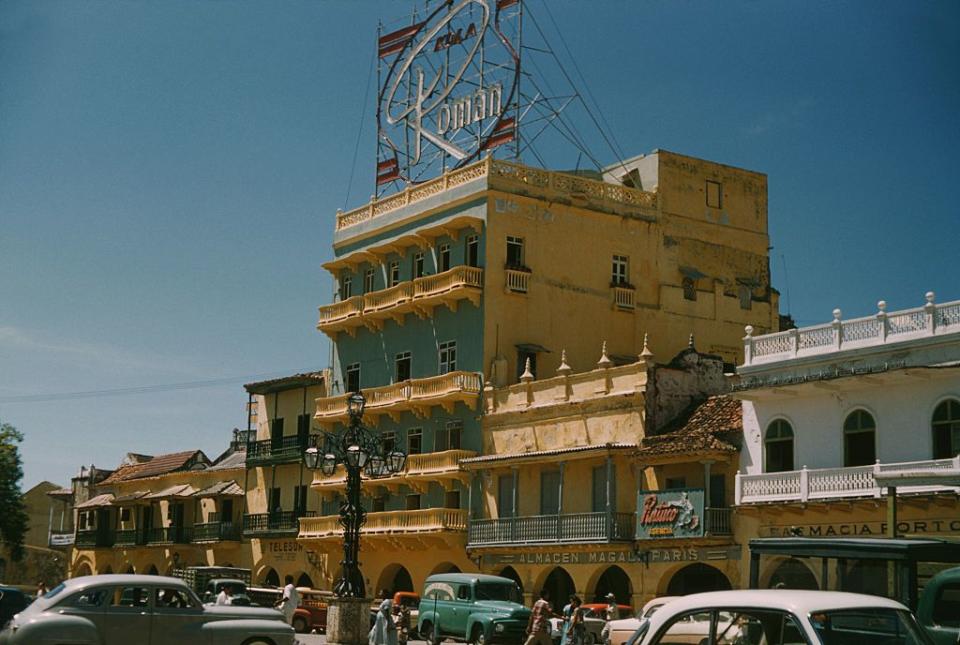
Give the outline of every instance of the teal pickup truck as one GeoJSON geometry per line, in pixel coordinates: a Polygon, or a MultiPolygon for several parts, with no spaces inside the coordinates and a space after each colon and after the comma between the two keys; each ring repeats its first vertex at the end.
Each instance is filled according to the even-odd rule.
{"type": "Polygon", "coordinates": [[[960,641],[960,567],[943,570],[928,581],[919,600],[916,616],[936,645],[957,645],[960,641]]]}
{"type": "Polygon", "coordinates": [[[433,575],[426,580],[419,607],[418,630],[422,637],[434,645],[446,638],[482,645],[490,643],[522,643],[531,611],[522,605],[522,596],[518,585],[511,579],[488,575],[459,573],[433,575]]]}

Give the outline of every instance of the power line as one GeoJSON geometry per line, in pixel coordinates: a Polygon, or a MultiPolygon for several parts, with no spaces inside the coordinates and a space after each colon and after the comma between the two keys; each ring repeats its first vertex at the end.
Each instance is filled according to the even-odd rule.
{"type": "Polygon", "coordinates": [[[172,391],[177,391],[231,385],[265,379],[281,377],[296,373],[310,372],[310,369],[300,369],[222,378],[166,384],[151,385],[84,391],[49,393],[0,397],[0,403],[17,403],[57,401],[141,394],[147,394],[172,391]]]}

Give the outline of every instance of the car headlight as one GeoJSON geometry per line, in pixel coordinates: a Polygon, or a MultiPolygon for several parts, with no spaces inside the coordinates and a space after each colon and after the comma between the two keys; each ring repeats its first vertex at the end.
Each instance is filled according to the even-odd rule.
{"type": "Polygon", "coordinates": [[[504,631],[506,626],[502,623],[495,623],[494,630],[495,632],[500,633],[504,631]]]}

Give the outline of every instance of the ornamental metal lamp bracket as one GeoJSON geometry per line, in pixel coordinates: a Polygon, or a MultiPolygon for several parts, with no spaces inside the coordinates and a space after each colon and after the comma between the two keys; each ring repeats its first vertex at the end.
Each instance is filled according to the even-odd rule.
{"type": "Polygon", "coordinates": [[[386,477],[396,475],[405,469],[407,454],[395,449],[385,450],[378,437],[361,423],[366,401],[362,393],[358,391],[351,394],[347,399],[348,425],[339,431],[324,434],[321,445],[316,441],[303,452],[304,465],[311,470],[319,470],[326,476],[332,476],[340,464],[346,471],[346,496],[339,509],[339,522],[343,529],[343,558],[341,562],[341,573],[334,586],[333,593],[339,598],[365,598],[365,582],[359,568],[360,532],[366,520],[366,512],[361,503],[361,473],[368,478],[386,477]]]}

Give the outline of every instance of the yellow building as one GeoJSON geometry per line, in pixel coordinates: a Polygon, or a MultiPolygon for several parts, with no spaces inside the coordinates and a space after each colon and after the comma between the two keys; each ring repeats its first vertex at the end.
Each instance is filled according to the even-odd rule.
{"type": "Polygon", "coordinates": [[[120,467],[94,486],[92,498],[76,504],[76,535],[70,568],[71,576],[107,573],[149,573],[169,575],[174,568],[217,564],[241,566],[246,559],[240,542],[245,446],[236,439],[230,448],[213,463],[200,451],[187,451],[156,456],[130,455],[120,467]]]}
{"type": "MultiPolygon", "coordinates": [[[[743,325],[772,332],[778,329],[777,294],[769,282],[766,177],[761,174],[665,151],[656,151],[589,177],[576,173],[551,172],[490,158],[454,170],[354,210],[336,214],[333,261],[324,264],[339,285],[336,301],[321,307],[318,328],[334,340],[333,385],[344,392],[363,390],[368,402],[365,423],[381,434],[384,445],[398,446],[411,456],[404,476],[364,483],[364,507],[372,510],[364,531],[362,569],[370,589],[417,589],[431,572],[477,567],[466,555],[468,515],[490,499],[481,499],[473,457],[491,458],[528,452],[524,432],[500,434],[490,443],[489,427],[503,422],[484,384],[500,392],[558,370],[563,358],[579,367],[597,362],[600,339],[607,339],[607,359],[612,366],[634,364],[648,332],[666,356],[682,351],[693,333],[699,345],[731,366],[738,360],[743,325]],[[429,557],[406,557],[421,550],[429,544],[429,557]]],[[[324,497],[321,516],[301,521],[300,542],[334,561],[338,557],[337,500],[344,478],[316,476],[312,487],[324,497]]],[[[609,457],[624,478],[644,425],[637,424],[626,448],[602,449],[600,436],[617,436],[620,430],[604,427],[598,435],[573,435],[566,445],[584,447],[581,475],[609,457]]],[[[323,429],[337,429],[348,419],[345,393],[317,399],[314,418],[323,429]]],[[[634,486],[623,480],[617,512],[632,512],[634,502],[621,492],[634,486]]],[[[648,422],[680,412],[651,408],[648,422]]],[[[533,474],[539,456],[524,457],[533,474]]],[[[536,496],[522,502],[536,506],[536,496]]]]}
{"type": "Polygon", "coordinates": [[[306,549],[297,540],[300,523],[304,518],[315,516],[320,510],[320,495],[309,487],[313,474],[303,468],[302,454],[319,431],[312,418],[316,399],[326,395],[326,372],[316,372],[296,375],[244,385],[248,395],[248,429],[250,440],[246,447],[245,472],[243,482],[245,497],[242,524],[245,552],[244,566],[251,568],[254,582],[279,587],[286,575],[292,575],[299,586],[320,587],[327,578],[326,559],[306,549]]]}
{"type": "Polygon", "coordinates": [[[620,603],[638,607],[652,596],[686,592],[694,585],[723,589],[738,584],[739,549],[731,540],[731,514],[727,501],[736,467],[736,450],[723,436],[740,433],[739,402],[709,393],[723,390],[722,360],[689,349],[666,365],[657,365],[648,349],[635,363],[615,367],[604,352],[593,370],[575,373],[564,361],[556,376],[536,381],[526,374],[520,384],[485,391],[484,456],[462,461],[483,493],[469,523],[468,551],[482,571],[516,579],[529,601],[544,587],[558,603],[574,592],[590,602],[602,602],[607,593],[614,593],[620,603]],[[684,500],[691,500],[686,524],[669,515],[684,500]]]}

